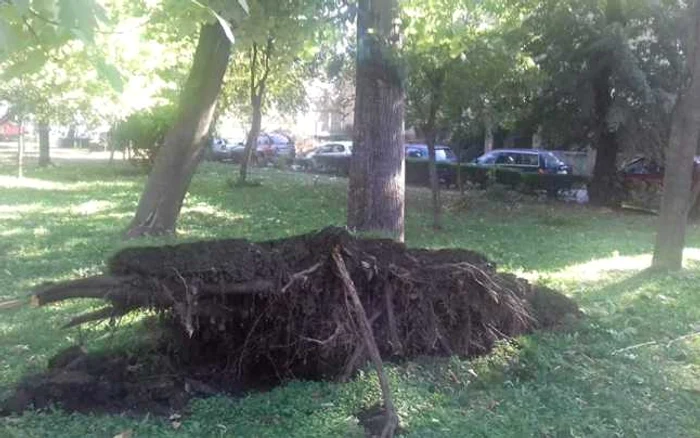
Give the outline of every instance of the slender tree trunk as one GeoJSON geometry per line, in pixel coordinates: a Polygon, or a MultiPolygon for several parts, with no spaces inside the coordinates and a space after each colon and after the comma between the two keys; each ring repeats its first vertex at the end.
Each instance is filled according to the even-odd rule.
{"type": "Polygon", "coordinates": [[[269,62],[272,55],[273,42],[269,37],[266,46],[260,51],[257,44],[253,44],[251,51],[250,89],[251,109],[252,113],[251,120],[251,126],[245,147],[238,180],[239,184],[244,184],[246,180],[250,161],[257,152],[257,140],[261,130],[262,112],[262,107],[264,100],[266,90],[267,80],[270,70],[269,62]],[[258,64],[262,64],[263,72],[259,79],[255,78],[258,64]]]}
{"type": "Polygon", "coordinates": [[[399,36],[396,21],[398,14],[397,0],[358,0],[357,35],[358,42],[356,76],[356,94],[354,128],[354,145],[350,168],[347,220],[349,228],[356,230],[382,233],[402,241],[404,237],[405,152],[403,144],[404,96],[401,75],[396,55],[399,44],[399,36]]]}
{"type": "Polygon", "coordinates": [[[38,124],[39,138],[39,163],[38,163],[40,167],[46,167],[51,164],[50,153],[50,128],[47,122],[42,122],[38,124]]]}
{"type": "Polygon", "coordinates": [[[615,132],[610,131],[607,121],[607,116],[612,103],[610,79],[612,72],[611,67],[607,66],[601,70],[594,84],[595,114],[597,128],[597,134],[596,157],[591,181],[588,188],[588,193],[591,204],[603,206],[616,206],[619,197],[617,179],[617,158],[619,146],[615,132]]]}
{"type": "Polygon", "coordinates": [[[23,178],[24,171],[24,152],[25,148],[24,139],[24,129],[23,120],[20,116],[18,124],[19,128],[18,141],[18,178],[23,178]]]}
{"type": "Polygon", "coordinates": [[[245,184],[247,177],[249,164],[257,150],[257,140],[261,130],[262,112],[262,107],[261,96],[256,95],[251,99],[252,111],[252,121],[250,130],[247,139],[243,159],[241,163],[240,172],[238,182],[240,184],[245,184]]]}
{"type": "Polygon", "coordinates": [[[437,164],[435,146],[436,140],[435,129],[431,127],[427,133],[427,144],[429,156],[429,161],[428,165],[429,169],[429,176],[432,198],[433,228],[437,230],[442,229],[441,213],[440,185],[437,164]]]}
{"type": "Polygon", "coordinates": [[[655,270],[681,270],[688,214],[696,195],[693,185],[693,177],[694,159],[700,135],[700,0],[695,0],[693,7],[694,19],[688,59],[689,80],[686,88],[681,94],[674,110],[665,167],[664,190],[652,265],[655,270]]]}
{"type": "Polygon", "coordinates": [[[542,148],[543,141],[542,138],[542,126],[538,125],[532,136],[532,148],[534,149],[538,149],[542,148]]]}
{"type": "Polygon", "coordinates": [[[75,146],[75,125],[70,125],[69,128],[66,138],[65,144],[64,147],[70,148],[74,148],[75,146]]]}
{"type": "Polygon", "coordinates": [[[486,114],[484,122],[484,153],[487,153],[493,150],[494,145],[493,122],[491,116],[488,114],[486,114]]]}
{"type": "Polygon", "coordinates": [[[181,96],[177,116],[165,139],[164,144],[157,155],[133,220],[127,232],[127,237],[135,237],[170,233],[174,232],[177,219],[192,177],[201,157],[228,62],[231,43],[218,23],[202,25],[192,66],[181,96]]]}

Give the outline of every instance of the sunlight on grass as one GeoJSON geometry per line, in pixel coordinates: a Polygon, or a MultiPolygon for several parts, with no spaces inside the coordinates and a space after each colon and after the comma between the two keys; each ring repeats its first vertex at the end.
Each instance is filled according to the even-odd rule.
{"type": "MultiPolygon", "coordinates": [[[[611,275],[615,274],[639,272],[651,267],[652,259],[652,253],[647,253],[631,256],[622,256],[616,251],[609,257],[591,260],[587,262],[570,265],[565,268],[551,273],[536,271],[518,271],[517,274],[522,276],[531,281],[537,281],[542,279],[563,280],[574,280],[580,282],[596,282],[610,278],[611,275]]],[[[684,267],[691,268],[700,263],[700,248],[685,248],[684,253],[684,267]]]]}
{"type": "Polygon", "coordinates": [[[52,181],[26,177],[20,178],[10,176],[0,175],[0,188],[5,189],[28,189],[52,191],[77,191],[101,188],[133,188],[135,183],[126,181],[112,181],[108,182],[104,181],[80,182],[73,183],[52,181]]]}
{"type": "Polygon", "coordinates": [[[222,219],[231,221],[247,219],[251,216],[249,215],[242,214],[219,208],[213,205],[202,202],[191,205],[185,205],[181,211],[181,215],[185,216],[192,213],[204,215],[210,218],[222,219]]]}
{"type": "MultiPolygon", "coordinates": [[[[490,355],[476,359],[451,358],[410,361],[386,366],[408,437],[606,437],[615,436],[668,437],[700,437],[700,336],[686,336],[700,330],[700,228],[695,224],[689,228],[685,272],[667,275],[648,273],[656,221],[651,217],[552,203],[507,204],[477,197],[468,210],[445,210],[445,230],[436,232],[430,228],[430,196],[426,188],[407,188],[407,244],[413,247],[473,249],[484,253],[502,268],[558,289],[577,300],[587,315],[570,329],[552,333],[536,333],[505,343],[490,355]]],[[[124,242],[119,239],[134,211],[145,177],[126,163],[94,163],[64,164],[48,169],[28,169],[29,177],[20,182],[10,172],[0,178],[0,301],[26,297],[32,287],[42,282],[72,279],[105,272],[105,261],[119,249],[131,246],[171,244],[207,238],[245,238],[263,240],[306,232],[345,221],[347,179],[254,168],[253,178],[264,183],[258,188],[231,189],[226,183],[237,168],[221,163],[202,163],[194,179],[179,221],[180,235],[124,242]]],[[[113,436],[130,428],[135,436],[186,437],[299,437],[364,436],[354,414],[380,399],[375,375],[369,368],[347,383],[292,381],[273,390],[235,398],[221,396],[193,401],[176,430],[161,419],[72,414],[54,410],[0,419],[0,436],[39,437],[113,436]]],[[[117,330],[107,322],[68,330],[58,329],[75,315],[100,307],[95,301],[81,300],[37,309],[24,308],[0,313],[0,394],[26,373],[44,370],[49,357],[71,344],[83,344],[92,350],[127,347],[156,338],[147,313],[134,313],[121,320],[117,330]]]]}

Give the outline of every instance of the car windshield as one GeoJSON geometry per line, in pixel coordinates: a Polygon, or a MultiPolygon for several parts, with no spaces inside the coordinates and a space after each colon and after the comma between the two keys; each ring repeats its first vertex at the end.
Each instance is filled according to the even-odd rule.
{"type": "Polygon", "coordinates": [[[543,156],[545,163],[545,167],[548,168],[555,168],[564,165],[563,161],[556,156],[550,152],[548,152],[543,154],[543,156]]]}

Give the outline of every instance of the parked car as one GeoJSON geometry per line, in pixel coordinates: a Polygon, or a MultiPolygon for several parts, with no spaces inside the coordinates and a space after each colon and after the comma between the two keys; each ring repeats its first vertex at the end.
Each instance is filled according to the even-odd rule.
{"type": "Polygon", "coordinates": [[[490,167],[500,167],[514,169],[519,171],[546,174],[572,174],[572,168],[552,153],[550,151],[535,149],[501,149],[488,152],[477,158],[474,163],[481,166],[490,167]]]}
{"type": "Polygon", "coordinates": [[[353,145],[351,141],[337,141],[323,144],[315,148],[308,152],[298,160],[298,164],[307,170],[333,170],[340,162],[345,161],[352,155],[352,149],[353,145]]]}
{"type": "Polygon", "coordinates": [[[275,161],[281,158],[290,160],[294,159],[296,153],[294,143],[292,139],[285,135],[280,133],[264,133],[258,136],[256,151],[256,158],[259,164],[262,164],[275,161]]]}
{"type": "MultiPolygon", "coordinates": [[[[652,211],[657,211],[660,207],[663,189],[664,169],[660,163],[653,159],[642,156],[638,156],[624,162],[619,168],[618,172],[622,183],[622,206],[652,211]]],[[[693,179],[696,184],[700,182],[700,155],[694,158],[694,170],[693,179]]],[[[696,203],[691,212],[692,217],[700,217],[700,203],[696,203]]]]}
{"type": "MultiPolygon", "coordinates": [[[[423,159],[427,160],[429,157],[427,145],[423,144],[405,144],[406,159],[423,159]]],[[[442,145],[436,145],[435,148],[437,162],[457,162],[457,158],[454,152],[449,147],[442,145]]]]}
{"type": "Polygon", "coordinates": [[[241,147],[241,143],[235,143],[225,139],[221,138],[213,138],[210,140],[209,157],[210,159],[218,161],[229,160],[234,159],[236,149],[241,147]]]}

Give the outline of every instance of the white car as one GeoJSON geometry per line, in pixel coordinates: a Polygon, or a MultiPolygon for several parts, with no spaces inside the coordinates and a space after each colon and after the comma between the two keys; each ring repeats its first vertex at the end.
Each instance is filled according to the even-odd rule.
{"type": "Polygon", "coordinates": [[[321,170],[335,166],[337,161],[352,155],[352,141],[337,141],[325,143],[309,152],[304,158],[306,166],[316,170],[321,170]]]}

